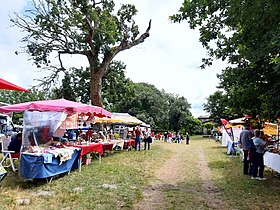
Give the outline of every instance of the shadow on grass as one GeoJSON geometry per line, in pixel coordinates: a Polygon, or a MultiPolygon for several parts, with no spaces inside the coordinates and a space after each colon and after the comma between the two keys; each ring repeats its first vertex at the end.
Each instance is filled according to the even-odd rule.
{"type": "Polygon", "coordinates": [[[229,164],[229,163],[224,161],[218,160],[220,161],[213,161],[208,163],[208,166],[213,169],[226,168],[229,164]]]}
{"type": "Polygon", "coordinates": [[[223,146],[213,146],[215,147],[211,147],[211,149],[225,149],[225,147],[223,146]]]}
{"type": "Polygon", "coordinates": [[[4,187],[7,189],[12,189],[19,188],[23,190],[27,189],[31,189],[46,185],[47,184],[51,183],[52,180],[55,180],[68,175],[68,173],[65,173],[57,175],[51,178],[34,179],[30,180],[25,180],[19,177],[19,176],[18,172],[15,173],[11,171],[8,171],[8,175],[6,177],[2,182],[2,187],[4,187]]]}

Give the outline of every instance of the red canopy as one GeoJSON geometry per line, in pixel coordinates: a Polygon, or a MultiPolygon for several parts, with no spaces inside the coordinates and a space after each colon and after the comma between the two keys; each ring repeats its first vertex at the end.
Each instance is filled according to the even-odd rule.
{"type": "Polygon", "coordinates": [[[111,117],[111,113],[108,111],[100,107],[96,106],[89,105],[71,101],[63,99],[55,99],[57,100],[52,100],[38,101],[28,102],[17,104],[5,106],[0,107],[0,112],[4,113],[15,112],[21,112],[26,110],[33,111],[48,111],[65,112],[69,114],[76,113],[74,112],[83,113],[94,113],[95,116],[102,117],[111,117]]]}
{"type": "Polygon", "coordinates": [[[13,90],[28,92],[31,92],[28,90],[23,88],[16,85],[5,80],[1,78],[0,79],[0,89],[13,90]]]}

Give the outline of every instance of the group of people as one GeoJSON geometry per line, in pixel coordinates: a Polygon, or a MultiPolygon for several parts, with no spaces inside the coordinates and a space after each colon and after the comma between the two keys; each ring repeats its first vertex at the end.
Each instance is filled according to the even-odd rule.
{"type": "Polygon", "coordinates": [[[265,180],[266,178],[265,179],[263,175],[264,169],[264,162],[263,155],[265,151],[265,148],[267,143],[262,138],[261,131],[258,129],[254,130],[253,134],[250,130],[250,126],[246,125],[244,130],[240,133],[240,142],[244,153],[243,160],[244,165],[243,168],[243,174],[251,176],[251,179],[265,180]]]}
{"type": "Polygon", "coordinates": [[[136,141],[135,145],[135,149],[136,151],[140,151],[141,149],[141,138],[143,138],[144,144],[144,150],[148,149],[149,151],[150,149],[150,144],[152,143],[152,139],[151,134],[148,128],[145,129],[145,131],[142,131],[140,128],[140,126],[136,126],[136,128],[134,128],[132,134],[132,138],[136,137],[135,138],[135,142],[136,141]]]}
{"type": "Polygon", "coordinates": [[[162,141],[171,143],[173,142],[178,143],[182,143],[182,141],[186,140],[186,144],[189,144],[190,137],[188,132],[187,131],[184,138],[184,135],[179,133],[180,132],[174,133],[172,133],[168,131],[167,132],[166,131],[162,137],[162,141]]]}

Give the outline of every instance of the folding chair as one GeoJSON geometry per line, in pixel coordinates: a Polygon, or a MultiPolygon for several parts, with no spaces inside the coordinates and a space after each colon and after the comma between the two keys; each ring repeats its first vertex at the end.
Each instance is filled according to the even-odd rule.
{"type": "Polygon", "coordinates": [[[16,170],[14,163],[14,160],[18,160],[18,158],[12,157],[12,153],[13,154],[16,152],[14,151],[10,151],[8,150],[8,146],[11,141],[11,136],[2,136],[1,138],[2,152],[1,150],[3,157],[3,158],[1,162],[0,161],[0,165],[4,165],[2,166],[7,167],[11,166],[13,171],[16,172],[17,168],[16,170]],[[10,165],[8,164],[7,163],[7,159],[9,159],[10,165]]]}

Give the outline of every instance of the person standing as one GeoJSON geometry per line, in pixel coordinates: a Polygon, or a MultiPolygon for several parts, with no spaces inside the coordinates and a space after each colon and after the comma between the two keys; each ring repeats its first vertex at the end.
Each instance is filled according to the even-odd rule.
{"type": "Polygon", "coordinates": [[[150,136],[152,140],[151,144],[152,143],[153,143],[155,139],[155,135],[154,132],[151,132],[150,136]]]}
{"type": "Polygon", "coordinates": [[[254,179],[264,180],[267,179],[263,177],[264,167],[264,162],[263,155],[265,151],[264,148],[266,146],[266,142],[261,138],[260,139],[261,133],[259,129],[257,129],[254,131],[255,137],[254,135],[253,141],[255,148],[255,152],[253,158],[253,173],[251,178],[254,179]],[[259,177],[256,176],[259,175],[259,177]]]}
{"type": "Polygon", "coordinates": [[[92,127],[91,129],[90,127],[86,133],[86,140],[90,142],[91,142],[92,136],[92,127]]]}
{"type": "Polygon", "coordinates": [[[172,143],[172,133],[170,132],[168,132],[168,142],[171,143],[172,143]]]}
{"type": "Polygon", "coordinates": [[[186,144],[190,144],[189,143],[190,138],[188,132],[186,132],[186,144]]]}
{"type": "Polygon", "coordinates": [[[179,143],[180,143],[180,133],[178,131],[176,134],[176,142],[179,143]]]}
{"type": "Polygon", "coordinates": [[[135,133],[136,141],[135,148],[136,152],[137,150],[140,151],[141,139],[141,131],[139,126],[136,126],[135,133]]]}
{"type": "Polygon", "coordinates": [[[159,132],[157,135],[158,140],[161,140],[161,134],[159,132]]]}
{"type": "Polygon", "coordinates": [[[180,141],[182,144],[184,140],[184,136],[182,135],[180,135],[180,141]]]}
{"type": "Polygon", "coordinates": [[[146,127],[146,130],[144,134],[144,150],[148,149],[149,151],[150,149],[150,143],[152,143],[152,140],[151,135],[149,131],[148,127],[146,127]]]}
{"type": "Polygon", "coordinates": [[[252,139],[252,135],[250,131],[250,127],[249,125],[245,125],[245,129],[240,133],[240,141],[243,151],[244,154],[243,159],[243,174],[246,175],[252,175],[252,165],[250,160],[249,159],[248,152],[249,154],[249,149],[252,147],[253,143],[252,139]]]}
{"type": "Polygon", "coordinates": [[[168,140],[168,132],[165,132],[164,135],[164,142],[167,142],[168,140]]]}

